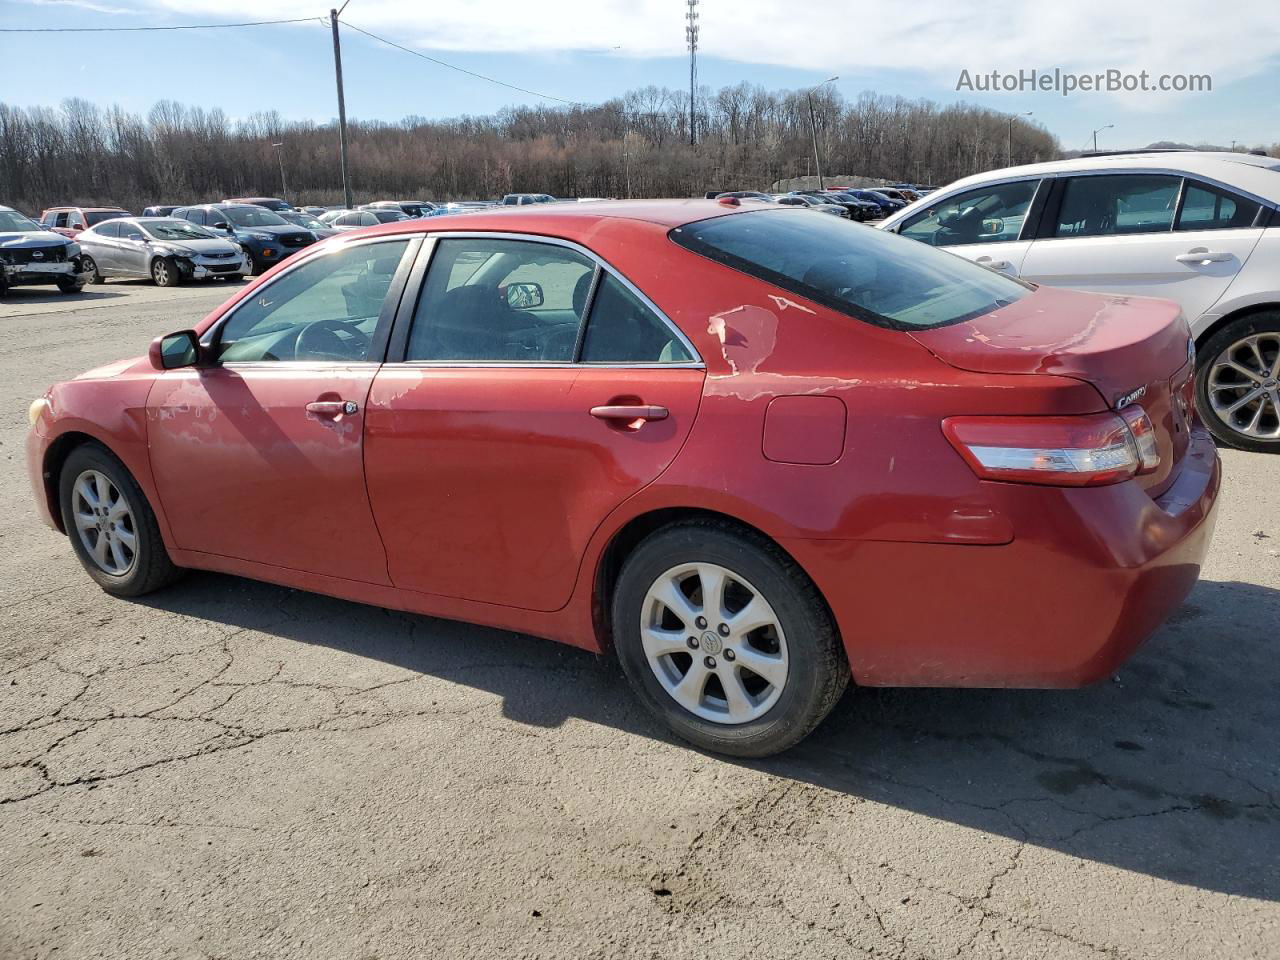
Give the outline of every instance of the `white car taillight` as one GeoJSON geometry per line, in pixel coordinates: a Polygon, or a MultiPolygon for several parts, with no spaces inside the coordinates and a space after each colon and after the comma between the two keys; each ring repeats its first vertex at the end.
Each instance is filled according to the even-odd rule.
{"type": "Polygon", "coordinates": [[[1139,446],[1127,421],[1112,412],[1082,416],[1048,417],[970,416],[946,418],[942,425],[944,434],[977,475],[983,479],[1062,486],[1094,486],[1121,482],[1135,476],[1144,466],[1139,446]]]}

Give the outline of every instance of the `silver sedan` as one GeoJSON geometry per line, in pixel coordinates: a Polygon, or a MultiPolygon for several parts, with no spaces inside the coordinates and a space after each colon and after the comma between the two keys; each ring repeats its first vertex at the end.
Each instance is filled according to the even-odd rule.
{"type": "Polygon", "coordinates": [[[159,286],[173,286],[185,280],[221,277],[237,281],[250,271],[243,249],[237,244],[188,221],[174,218],[124,217],[105,221],[82,232],[78,239],[82,249],[82,260],[94,283],[101,283],[107,277],[149,277],[159,286]]]}

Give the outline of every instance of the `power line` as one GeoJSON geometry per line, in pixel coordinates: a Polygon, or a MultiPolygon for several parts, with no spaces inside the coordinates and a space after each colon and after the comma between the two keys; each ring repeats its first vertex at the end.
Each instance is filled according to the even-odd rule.
{"type": "Polygon", "coordinates": [[[572,106],[586,106],[586,104],[543,93],[509,83],[441,60],[404,46],[372,33],[342,19],[342,24],[377,41],[435,64],[503,87],[543,99],[554,101],[572,106]]]}
{"type": "Polygon", "coordinates": [[[323,22],[325,18],[315,17],[270,20],[246,22],[153,26],[113,27],[38,28],[0,28],[0,33],[72,33],[136,32],[192,30],[234,28],[270,25],[323,22]]]}

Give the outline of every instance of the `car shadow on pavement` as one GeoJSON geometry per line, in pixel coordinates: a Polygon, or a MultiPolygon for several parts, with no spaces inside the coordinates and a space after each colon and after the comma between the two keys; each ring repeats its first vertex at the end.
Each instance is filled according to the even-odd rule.
{"type": "MultiPolygon", "coordinates": [[[[764,761],[717,760],[1158,878],[1229,894],[1280,901],[1280,662],[1275,647],[1280,591],[1247,583],[1202,581],[1166,626],[1112,679],[1079,691],[852,689],[826,722],[797,748],[764,761]]],[[[677,742],[630,697],[613,660],[527,636],[373,608],[231,577],[200,573],[142,602],[158,608],[383,662],[496,695],[507,719],[535,727],[553,729],[573,717],[657,740],[677,742]]]]}

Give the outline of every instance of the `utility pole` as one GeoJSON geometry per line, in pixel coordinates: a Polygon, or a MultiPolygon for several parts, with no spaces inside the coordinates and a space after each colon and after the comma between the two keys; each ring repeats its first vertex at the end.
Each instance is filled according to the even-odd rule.
{"type": "Polygon", "coordinates": [[[1011,155],[1011,138],[1012,124],[1015,118],[1021,117],[1032,116],[1032,111],[1019,114],[1012,114],[1007,117],[1008,124],[1007,135],[1006,166],[1012,166],[1011,155]]]}
{"type": "Polygon", "coordinates": [[[1098,149],[1097,144],[1097,134],[1104,130],[1113,128],[1114,124],[1109,124],[1092,131],[1093,145],[1093,152],[1096,153],[1098,149]]]}
{"type": "Polygon", "coordinates": [[[815,167],[820,190],[825,189],[823,178],[821,160],[819,150],[815,111],[812,98],[812,91],[840,78],[837,76],[833,76],[806,91],[814,152],[815,167]]]}
{"type": "Polygon", "coordinates": [[[339,118],[340,152],[340,161],[345,207],[349,209],[353,204],[352,193],[348,172],[348,142],[339,32],[339,15],[348,3],[344,2],[341,8],[331,9],[330,19],[332,32],[339,118]]]}
{"type": "Polygon", "coordinates": [[[700,0],[687,0],[686,27],[686,36],[690,59],[690,90],[689,113],[689,140],[690,146],[696,144],[696,57],[699,32],[697,7],[700,0]]]}
{"type": "Polygon", "coordinates": [[[287,200],[287,193],[288,194],[282,155],[281,149],[285,143],[281,142],[279,143],[272,143],[272,147],[275,148],[279,164],[282,187],[282,199],[287,200]]]}

